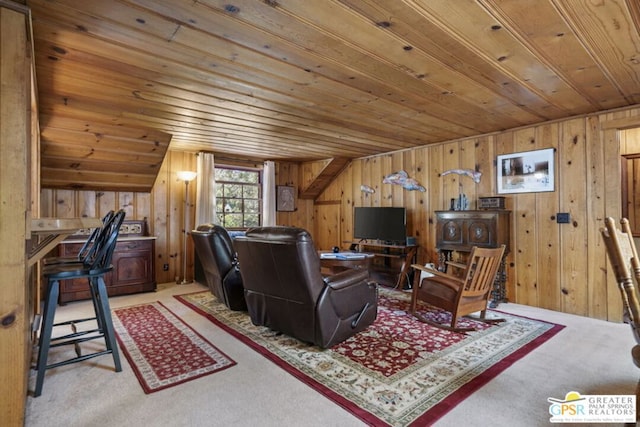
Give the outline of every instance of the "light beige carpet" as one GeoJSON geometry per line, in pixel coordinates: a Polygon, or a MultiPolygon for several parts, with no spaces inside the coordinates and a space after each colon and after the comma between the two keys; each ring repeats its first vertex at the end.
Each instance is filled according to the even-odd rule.
{"type": "MultiPolygon", "coordinates": [[[[257,426],[360,426],[365,425],[346,411],[272,363],[171,296],[206,289],[198,284],[161,286],[158,292],[110,298],[112,308],[159,300],[208,340],[235,361],[238,365],[224,371],[148,395],[144,394],[128,363],[123,358],[123,371],[115,374],[110,357],[92,359],[83,364],[76,364],[49,370],[46,375],[42,396],[36,398],[28,397],[25,426],[257,426]]],[[[630,350],[634,343],[628,325],[616,324],[509,303],[500,305],[499,310],[566,325],[558,335],[512,366],[461,403],[437,422],[436,426],[549,426],[548,397],[562,398],[568,391],[576,390],[582,394],[633,394],[640,372],[631,361],[630,350]]],[[[75,317],[81,313],[91,313],[91,302],[77,302],[58,308],[58,319],[75,317]]],[[[34,374],[29,387],[33,390],[34,374]]]]}
{"type": "MultiPolygon", "coordinates": [[[[459,326],[477,329],[466,334],[449,331],[421,322],[409,313],[411,297],[409,293],[382,287],[379,290],[377,320],[365,330],[328,349],[323,350],[266,328],[253,325],[247,313],[231,311],[208,291],[176,296],[179,300],[203,315],[285,370],[348,410],[366,423],[406,427],[436,421],[479,388],[521,358],[525,357],[560,331],[562,326],[491,310],[486,317],[502,318],[503,322],[493,325],[464,318],[459,320],[459,326]]],[[[420,302],[417,308],[423,317],[439,323],[451,323],[451,314],[420,302]]]]}

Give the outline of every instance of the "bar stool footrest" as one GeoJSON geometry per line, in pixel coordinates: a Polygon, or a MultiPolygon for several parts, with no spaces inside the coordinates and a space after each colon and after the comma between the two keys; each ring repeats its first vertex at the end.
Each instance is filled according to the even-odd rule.
{"type": "MultiPolygon", "coordinates": [[[[74,358],[66,359],[66,360],[50,364],[45,367],[45,369],[49,369],[58,367],[87,360],[96,357],[112,353],[112,350],[103,350],[103,351],[82,355],[74,358]]],[[[116,369],[116,372],[120,372],[120,370],[116,369]]]]}
{"type": "Polygon", "coordinates": [[[105,337],[104,333],[98,329],[82,331],[58,337],[50,339],[50,348],[68,345],[73,345],[92,340],[105,337]],[[90,334],[95,334],[97,335],[85,336],[90,334]],[[77,338],[82,337],[84,338],[77,338]]]}

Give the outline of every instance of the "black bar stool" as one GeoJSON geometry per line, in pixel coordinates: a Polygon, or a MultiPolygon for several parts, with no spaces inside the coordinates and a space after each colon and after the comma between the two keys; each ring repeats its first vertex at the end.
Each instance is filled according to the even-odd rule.
{"type": "Polygon", "coordinates": [[[112,354],[116,372],[121,372],[121,366],[104,279],[104,274],[112,270],[111,260],[116,243],[120,227],[124,219],[125,212],[121,210],[108,219],[100,230],[95,241],[95,247],[90,257],[86,257],[83,262],[56,264],[44,267],[43,274],[48,283],[39,342],[36,383],[34,397],[41,395],[46,370],[65,365],[79,362],[106,354],[112,354]],[[59,280],[87,277],[95,313],[95,317],[72,320],[54,324],[54,320],[60,289],[59,280]],[[76,357],[47,365],[49,348],[73,344],[76,352],[76,357]],[[79,343],[104,337],[106,349],[82,355],[79,343]],[[71,327],[72,333],[57,337],[52,337],[53,327],[67,325],[71,327]],[[78,330],[76,324],[95,320],[97,324],[96,328],[88,330],[78,330]]]}
{"type": "Polygon", "coordinates": [[[74,263],[90,261],[98,249],[97,244],[98,237],[104,228],[116,213],[111,209],[102,219],[102,227],[98,227],[92,230],[89,236],[81,248],[77,256],[51,257],[45,258],[43,261],[44,266],[65,263],[74,263]]]}

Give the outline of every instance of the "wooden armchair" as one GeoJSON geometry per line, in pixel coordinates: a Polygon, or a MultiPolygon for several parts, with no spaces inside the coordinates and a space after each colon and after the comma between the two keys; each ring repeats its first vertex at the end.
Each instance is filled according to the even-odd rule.
{"type": "MultiPolygon", "coordinates": [[[[612,266],[621,295],[623,304],[623,318],[631,327],[634,338],[637,344],[631,350],[632,359],[635,365],[640,368],[640,331],[640,308],[636,288],[636,282],[640,281],[640,261],[627,218],[620,219],[621,230],[617,229],[615,220],[609,216],[605,220],[605,227],[600,230],[604,241],[609,260],[612,266]]],[[[637,409],[640,409],[640,383],[638,383],[636,394],[637,409]]],[[[640,415],[639,410],[636,415],[640,415]]]]}
{"type": "MultiPolygon", "coordinates": [[[[605,220],[605,227],[600,230],[604,241],[609,260],[612,266],[621,295],[623,303],[623,316],[625,323],[630,324],[636,342],[640,344],[640,304],[638,300],[635,282],[640,280],[640,262],[628,221],[625,217],[620,220],[621,230],[617,229],[614,218],[608,217],[605,220]]],[[[640,368],[640,363],[636,360],[635,362],[640,368]]]]}
{"type": "Polygon", "coordinates": [[[490,293],[505,250],[505,244],[498,248],[483,248],[473,247],[466,264],[454,263],[447,263],[453,267],[462,268],[462,273],[459,277],[428,268],[417,264],[411,265],[414,269],[430,273],[434,275],[420,279],[420,274],[415,274],[410,311],[418,320],[443,328],[459,332],[473,330],[473,328],[457,328],[457,322],[460,317],[479,311],[481,312],[479,320],[496,323],[504,319],[486,319],[486,312],[490,293]],[[445,325],[429,320],[417,312],[417,303],[418,299],[452,313],[451,325],[445,325]]]}

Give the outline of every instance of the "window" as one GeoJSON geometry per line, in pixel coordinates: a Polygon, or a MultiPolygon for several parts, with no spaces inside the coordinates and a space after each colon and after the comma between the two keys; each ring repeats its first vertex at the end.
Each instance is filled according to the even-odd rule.
{"type": "Polygon", "coordinates": [[[216,191],[216,213],[220,225],[228,229],[238,229],[259,226],[261,222],[261,171],[257,170],[222,167],[215,167],[216,191]]]}

